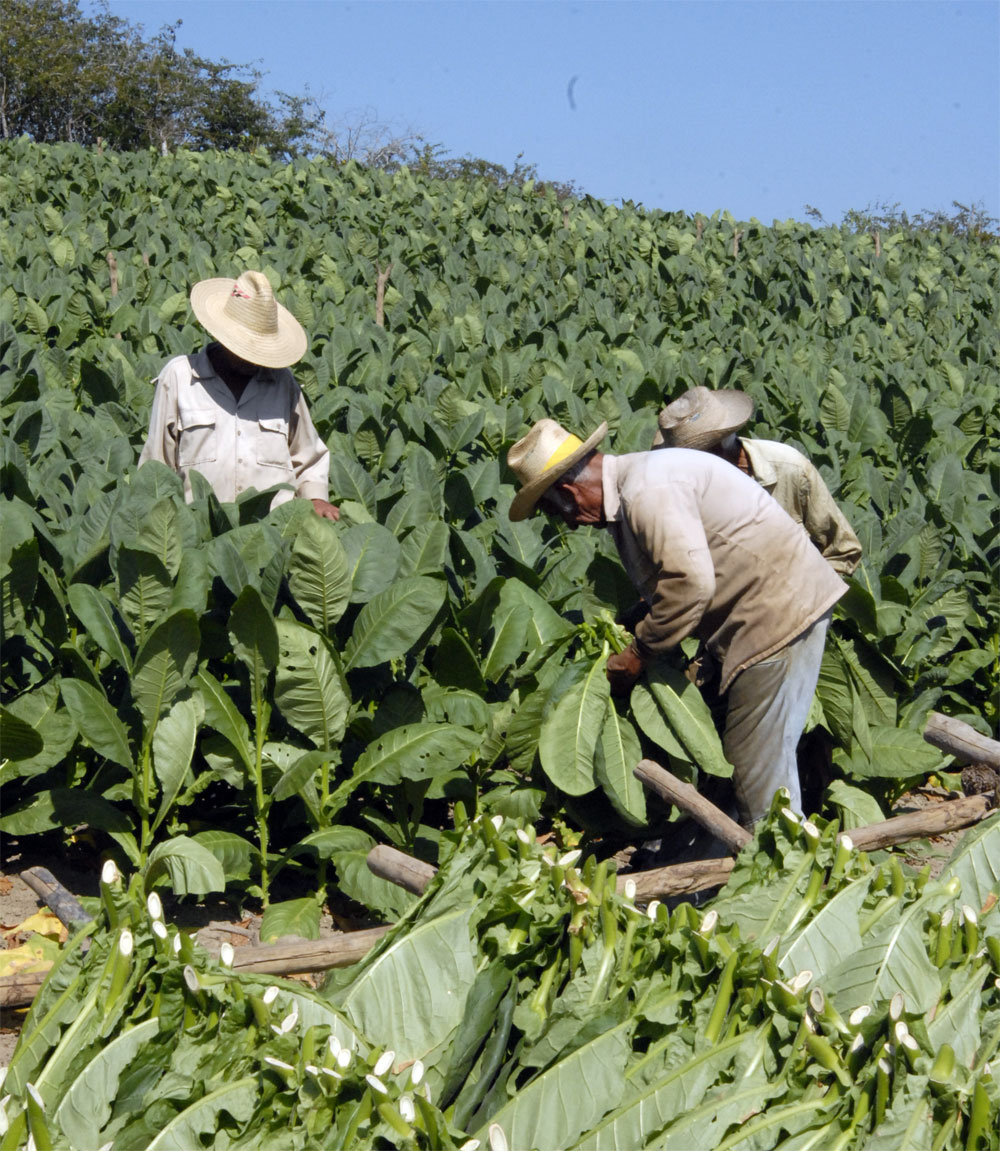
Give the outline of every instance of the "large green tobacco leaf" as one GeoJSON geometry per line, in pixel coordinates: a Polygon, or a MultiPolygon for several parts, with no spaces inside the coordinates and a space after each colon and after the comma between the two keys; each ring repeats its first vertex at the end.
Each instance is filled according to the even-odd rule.
{"type": "MultiPolygon", "coordinates": [[[[489,1125],[497,1124],[502,1128],[510,1148],[565,1148],[621,1102],[625,1089],[625,1068],[630,1048],[630,1037],[636,1021],[630,1018],[575,1049],[518,1090],[510,1101],[490,1116],[488,1122],[475,1136],[486,1143],[489,1125]]],[[[603,1146],[627,1146],[609,1142],[603,1146]]]]}
{"type": "Polygon", "coordinates": [[[595,759],[596,777],[620,814],[633,824],[642,825],[646,820],[646,812],[644,788],[634,774],[634,769],[643,757],[638,734],[612,703],[606,710],[606,718],[596,750],[595,759]]]}
{"type": "Polygon", "coordinates": [[[103,693],[89,684],[79,680],[63,679],[60,683],[60,690],[67,710],[88,743],[101,755],[122,766],[133,769],[134,761],[128,731],[103,693]]]}
{"type": "Polygon", "coordinates": [[[333,628],[346,609],[351,593],[351,580],[347,558],[334,524],[316,514],[304,517],[295,538],[287,569],[289,587],[294,597],[316,628],[328,636],[332,635],[333,628]]]}
{"type": "Polygon", "coordinates": [[[99,1050],[82,1069],[63,1094],[53,1118],[62,1131],[70,1133],[74,1151],[98,1151],[105,1141],[99,1136],[110,1118],[122,1075],[128,1068],[145,1044],[156,1036],[160,1025],[159,1018],[152,1018],[126,1029],[99,1050]]]}
{"type": "Polygon", "coordinates": [[[444,915],[408,926],[407,930],[390,935],[374,957],[365,960],[355,979],[333,1003],[361,1032],[395,1051],[398,1064],[419,1059],[426,1060],[458,1027],[464,1015],[466,997],[474,981],[476,953],[469,932],[470,907],[459,907],[444,915]]]}
{"type": "Polygon", "coordinates": [[[44,744],[42,736],[28,723],[4,708],[0,706],[0,746],[4,758],[12,762],[31,759],[43,752],[44,744]]]}
{"type": "Polygon", "coordinates": [[[858,1007],[891,998],[896,992],[904,993],[907,1010],[921,1014],[928,1013],[938,1000],[942,990],[942,975],[930,960],[924,925],[928,914],[954,901],[954,892],[942,885],[936,885],[902,910],[886,914],[862,940],[862,945],[827,975],[823,988],[832,995],[839,1011],[846,1014],[858,1007]]]}
{"type": "Polygon", "coordinates": [[[162,874],[167,873],[173,891],[178,895],[194,894],[201,895],[226,889],[226,876],[218,859],[206,848],[187,836],[177,836],[156,846],[150,854],[145,878],[147,888],[151,888],[162,874]]]}
{"type": "Polygon", "coordinates": [[[195,679],[205,710],[205,719],[208,726],[225,738],[238,754],[245,768],[249,771],[253,765],[253,752],[250,742],[247,724],[223,687],[206,669],[202,668],[195,679]]]}
{"type": "Polygon", "coordinates": [[[886,778],[905,779],[924,776],[941,767],[944,760],[944,754],[925,741],[920,733],[914,730],[873,724],[869,726],[870,746],[870,755],[866,755],[858,748],[848,756],[837,756],[857,778],[886,778]]]}
{"type": "Polygon", "coordinates": [[[337,666],[323,636],[291,620],[279,619],[276,623],[279,647],[279,662],[276,670],[274,698],[286,720],[310,739],[318,748],[327,749],[336,746],[343,738],[349,703],[337,666]]]}
{"type": "Polygon", "coordinates": [[[804,970],[812,971],[819,985],[824,985],[824,975],[840,966],[845,954],[853,954],[861,948],[862,940],[859,921],[862,907],[870,888],[872,875],[849,884],[836,893],[798,932],[790,942],[783,942],[776,960],[787,979],[804,970]]]}
{"type": "Polygon", "coordinates": [[[526,650],[526,640],[530,619],[530,608],[523,602],[512,602],[510,597],[504,595],[509,585],[505,585],[492,620],[492,637],[488,647],[483,651],[482,676],[490,682],[498,682],[506,672],[526,650]]]}
{"type": "Polygon", "coordinates": [[[149,635],[137,655],[132,678],[132,693],[148,731],[153,728],[161,715],[181,691],[188,687],[196,666],[200,640],[198,621],[194,614],[186,609],[173,613],[161,621],[149,635]]]}
{"type": "Polygon", "coordinates": [[[370,600],[361,611],[345,650],[345,665],[348,669],[370,667],[405,655],[433,623],[445,599],[447,588],[443,581],[424,576],[414,576],[399,580],[370,600]]]}
{"type": "Polygon", "coordinates": [[[354,785],[364,780],[385,784],[397,784],[402,779],[428,779],[457,767],[478,749],[481,737],[476,733],[449,723],[431,723],[423,722],[392,729],[386,735],[371,743],[355,763],[350,783],[354,785]]]}
{"type": "Polygon", "coordinates": [[[119,605],[139,643],[143,642],[155,624],[170,607],[173,594],[173,584],[169,573],[159,558],[147,551],[122,546],[117,553],[117,572],[119,592],[119,605]]]}
{"type": "Polygon", "coordinates": [[[713,1087],[741,1054],[751,1055],[762,1043],[763,1037],[759,1031],[729,1038],[692,1055],[638,1092],[627,1096],[625,1102],[590,1127],[573,1147],[574,1151],[598,1151],[603,1148],[642,1148],[651,1136],[667,1127],[676,1117],[685,1115],[703,1100],[707,1091],[713,1087]]]}
{"type": "Polygon", "coordinates": [[[348,562],[352,588],[351,602],[366,603],[374,596],[388,587],[396,577],[400,556],[400,544],[392,532],[379,523],[352,525],[342,533],[341,539],[348,562]]]}
{"type": "Polygon", "coordinates": [[[101,591],[88,584],[72,584],[68,590],[68,596],[72,609],[89,634],[103,650],[128,672],[131,668],[131,656],[122,639],[113,605],[101,591]]]}
{"type": "Polygon", "coordinates": [[[605,671],[605,660],[603,656],[590,663],[582,679],[571,685],[542,723],[539,737],[538,748],[542,766],[550,780],[568,795],[581,795],[593,790],[597,783],[594,764],[596,750],[610,704],[610,687],[605,671]]]}
{"type": "Polygon", "coordinates": [[[262,942],[271,942],[285,936],[294,936],[314,940],[320,938],[321,907],[314,897],[305,897],[271,904],[263,911],[260,927],[260,937],[262,942]]]}
{"type": "Polygon", "coordinates": [[[201,712],[195,697],[177,700],[156,726],[152,743],[153,766],[160,786],[160,797],[159,808],[151,828],[154,832],[170,811],[188,775],[194,753],[197,730],[201,717],[201,712]]]}
{"type": "Polygon", "coordinates": [[[229,628],[234,652],[249,670],[255,711],[259,714],[265,698],[267,678],[277,665],[279,658],[279,646],[277,630],[274,617],[255,587],[247,585],[241,592],[230,613],[229,628]]]}
{"type": "MultiPolygon", "coordinates": [[[[259,1076],[252,1075],[214,1089],[171,1119],[146,1147],[146,1151],[191,1151],[193,1147],[206,1146],[203,1137],[217,1133],[222,1113],[232,1117],[242,1129],[250,1120],[257,1102],[259,1090],[259,1076]]],[[[215,1144],[214,1137],[209,1145],[215,1144]]]]}
{"type": "Polygon", "coordinates": [[[660,663],[653,666],[646,675],[648,688],[671,728],[683,745],[691,759],[702,771],[715,776],[731,777],[733,769],[726,759],[709,709],[697,687],[678,670],[660,663]]]}
{"type": "Polygon", "coordinates": [[[961,883],[960,894],[961,902],[979,912],[986,907],[991,895],[1000,897],[1000,815],[994,814],[978,826],[966,832],[956,850],[946,864],[940,876],[942,880],[957,876],[961,883]]]}

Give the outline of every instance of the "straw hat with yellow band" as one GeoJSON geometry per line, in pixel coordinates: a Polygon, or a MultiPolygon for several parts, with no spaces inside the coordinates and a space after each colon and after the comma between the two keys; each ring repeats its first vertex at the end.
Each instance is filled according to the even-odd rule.
{"type": "Polygon", "coordinates": [[[272,369],[288,367],[300,360],[307,349],[308,339],[302,327],[292,314],[275,300],[270,283],[264,274],[254,271],[246,271],[237,278],[214,278],[196,283],[190,293],[192,309],[204,328],[231,352],[249,363],[272,369]]]}
{"type": "Polygon", "coordinates": [[[591,452],[607,433],[607,423],[602,423],[584,442],[551,419],[542,419],[535,423],[526,435],[511,447],[506,460],[521,486],[512,503],[509,514],[511,521],[523,520],[529,516],[546,490],[578,462],[591,452]]]}

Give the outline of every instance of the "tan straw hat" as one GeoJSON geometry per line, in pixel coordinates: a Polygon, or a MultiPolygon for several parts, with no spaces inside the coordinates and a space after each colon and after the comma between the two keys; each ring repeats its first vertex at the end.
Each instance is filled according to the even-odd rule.
{"type": "Polygon", "coordinates": [[[512,503],[509,514],[510,521],[519,521],[531,514],[537,502],[548,488],[585,456],[591,452],[607,433],[607,423],[603,422],[584,442],[562,428],[555,420],[545,418],[536,422],[525,436],[511,447],[508,453],[507,462],[521,486],[512,503]]]}
{"type": "Polygon", "coordinates": [[[754,403],[751,397],[737,390],[712,390],[702,385],[689,390],[664,408],[658,415],[658,430],[652,444],[654,448],[662,446],[701,449],[710,447],[745,425],[754,413],[754,403]]]}
{"type": "Polygon", "coordinates": [[[197,318],[206,330],[231,352],[250,363],[269,368],[284,368],[296,363],[305,353],[308,343],[304,330],[292,314],[275,300],[271,286],[266,276],[256,271],[245,271],[237,278],[213,278],[196,283],[190,293],[191,305],[197,318]]]}

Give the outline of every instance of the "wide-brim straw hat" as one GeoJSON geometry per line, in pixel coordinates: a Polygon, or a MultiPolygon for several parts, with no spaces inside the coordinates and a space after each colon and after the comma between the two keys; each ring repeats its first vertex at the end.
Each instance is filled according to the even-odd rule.
{"type": "Polygon", "coordinates": [[[545,418],[536,422],[525,436],[511,447],[506,460],[521,486],[512,502],[509,514],[510,521],[519,521],[528,517],[545,491],[578,462],[591,452],[607,433],[608,426],[605,421],[584,441],[564,429],[554,420],[545,418]]]}
{"type": "Polygon", "coordinates": [[[229,351],[249,363],[269,368],[282,368],[290,366],[302,358],[308,346],[307,334],[292,314],[275,300],[271,285],[266,276],[257,271],[245,271],[237,278],[213,278],[195,283],[190,294],[192,309],[202,326],[229,351]]]}
{"type": "Polygon", "coordinates": [[[703,386],[692,388],[661,410],[658,417],[658,429],[651,447],[683,447],[697,450],[711,447],[744,426],[754,414],[754,401],[750,396],[737,390],[713,390],[703,386]]]}

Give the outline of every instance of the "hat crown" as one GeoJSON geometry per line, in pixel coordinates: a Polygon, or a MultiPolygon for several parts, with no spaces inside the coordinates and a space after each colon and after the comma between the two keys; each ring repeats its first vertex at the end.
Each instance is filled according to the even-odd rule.
{"type": "Polygon", "coordinates": [[[521,485],[530,483],[582,445],[580,439],[560,426],[556,420],[544,418],[535,423],[526,435],[509,449],[507,460],[509,466],[521,485]]]}
{"type": "Polygon", "coordinates": [[[654,446],[661,443],[667,446],[701,448],[713,445],[740,428],[751,418],[754,408],[753,400],[743,392],[732,389],[713,390],[704,386],[697,386],[690,389],[659,412],[658,419],[659,433],[654,441],[654,446]]]}
{"type": "Polygon", "coordinates": [[[276,336],[278,329],[278,308],[270,283],[265,275],[256,271],[245,271],[235,281],[223,308],[226,317],[259,336],[276,336]]]}
{"type": "Polygon", "coordinates": [[[659,426],[665,430],[674,429],[688,422],[700,420],[709,407],[712,394],[709,389],[703,386],[697,386],[689,390],[661,410],[658,417],[659,426]]]}

